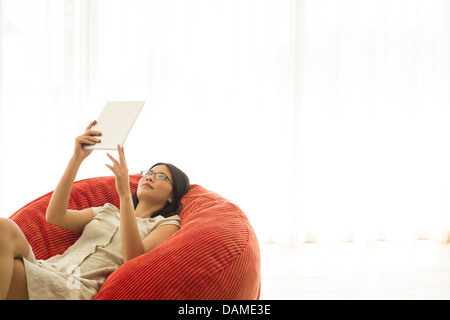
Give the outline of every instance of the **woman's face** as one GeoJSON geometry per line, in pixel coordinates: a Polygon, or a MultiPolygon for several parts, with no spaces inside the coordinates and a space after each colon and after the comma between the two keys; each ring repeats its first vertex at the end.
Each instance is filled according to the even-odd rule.
{"type": "Polygon", "coordinates": [[[139,201],[149,201],[153,204],[160,204],[164,206],[168,201],[172,203],[172,193],[173,187],[171,181],[173,181],[172,176],[169,169],[164,165],[158,165],[149,170],[149,174],[141,178],[138,185],[137,194],[139,201]],[[157,179],[157,177],[161,178],[163,176],[157,173],[162,173],[166,175],[170,180],[170,182],[168,179],[162,180],[157,179]]]}

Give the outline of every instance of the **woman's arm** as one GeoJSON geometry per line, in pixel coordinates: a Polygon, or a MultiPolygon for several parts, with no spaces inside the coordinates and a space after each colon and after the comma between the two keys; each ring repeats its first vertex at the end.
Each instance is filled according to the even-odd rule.
{"type": "Polygon", "coordinates": [[[106,164],[107,167],[115,174],[116,182],[116,187],[120,200],[120,222],[122,254],[125,262],[143,253],[144,247],[137,225],[129,182],[128,168],[126,162],[124,154],[124,148],[118,145],[119,162],[108,153],[107,155],[113,163],[113,166],[106,164]]]}
{"type": "Polygon", "coordinates": [[[121,203],[120,213],[121,237],[122,251],[124,262],[126,262],[155,248],[161,244],[174,233],[179,230],[179,227],[175,225],[164,225],[159,227],[154,230],[143,240],[141,240],[137,224],[133,206],[132,197],[128,196],[129,197],[120,198],[120,205],[121,203]]]}
{"type": "Polygon", "coordinates": [[[120,210],[121,240],[124,263],[155,248],[161,244],[174,233],[179,230],[179,227],[175,225],[164,225],[159,227],[154,230],[143,240],[141,240],[136,220],[131,196],[128,197],[120,198],[121,207],[120,210]]]}
{"type": "Polygon", "coordinates": [[[72,210],[67,210],[71,189],[81,163],[72,157],[61,179],[53,193],[46,212],[46,218],[48,222],[56,226],[75,232],[82,232],[84,226],[93,218],[93,212],[91,208],[80,211],[72,210]]]}
{"type": "Polygon", "coordinates": [[[180,229],[179,226],[170,224],[169,225],[165,225],[158,227],[154,230],[143,240],[144,246],[144,253],[149,251],[155,248],[160,245],[172,235],[180,229]]]}
{"type": "Polygon", "coordinates": [[[125,158],[123,147],[118,146],[119,160],[118,161],[108,154],[108,157],[112,160],[114,164],[113,166],[106,164],[106,166],[112,170],[116,178],[116,186],[120,200],[120,223],[122,252],[125,263],[126,262],[140,255],[153,249],[165,241],[169,237],[179,229],[179,227],[174,225],[166,225],[159,227],[153,231],[143,240],[141,239],[136,220],[129,183],[129,179],[128,170],[125,158]]]}
{"type": "Polygon", "coordinates": [[[144,245],[141,239],[135,216],[133,204],[131,195],[126,197],[120,197],[120,210],[121,240],[122,252],[124,263],[144,253],[144,245]]]}
{"type": "Polygon", "coordinates": [[[52,224],[65,229],[76,232],[81,232],[86,224],[93,218],[93,212],[91,208],[88,208],[80,211],[72,210],[67,210],[71,189],[81,164],[85,158],[91,154],[93,150],[87,150],[83,149],[83,145],[87,144],[92,145],[101,141],[93,136],[100,136],[101,132],[90,130],[97,123],[94,120],[86,129],[84,134],[76,138],[75,148],[74,153],[62,177],[53,193],[47,209],[46,216],[47,221],[52,224]]]}

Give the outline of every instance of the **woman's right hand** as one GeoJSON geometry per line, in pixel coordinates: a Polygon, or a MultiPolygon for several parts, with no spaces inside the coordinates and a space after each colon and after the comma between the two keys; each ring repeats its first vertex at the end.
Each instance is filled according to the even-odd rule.
{"type": "Polygon", "coordinates": [[[85,131],[85,133],[77,137],[75,141],[74,156],[76,158],[82,161],[83,160],[91,154],[93,150],[91,149],[84,149],[83,146],[86,145],[94,145],[99,142],[101,142],[101,140],[95,137],[97,136],[101,136],[103,134],[99,131],[92,130],[92,127],[98,122],[95,120],[89,124],[85,131]]]}

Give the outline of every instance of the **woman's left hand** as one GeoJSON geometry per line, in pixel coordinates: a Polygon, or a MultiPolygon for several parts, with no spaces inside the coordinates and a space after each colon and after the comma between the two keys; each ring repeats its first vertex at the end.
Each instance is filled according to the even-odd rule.
{"type": "Polygon", "coordinates": [[[118,148],[119,160],[117,160],[108,153],[107,152],[107,156],[113,161],[113,166],[108,164],[104,164],[114,173],[116,180],[116,187],[119,197],[127,196],[130,195],[129,177],[127,164],[126,163],[124,152],[124,148],[118,145],[117,150],[118,148]]]}

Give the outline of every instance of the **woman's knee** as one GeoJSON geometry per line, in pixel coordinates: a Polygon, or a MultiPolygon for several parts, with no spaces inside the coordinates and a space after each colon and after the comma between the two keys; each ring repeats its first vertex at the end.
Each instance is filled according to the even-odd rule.
{"type": "Polygon", "coordinates": [[[16,223],[10,219],[4,218],[0,218],[0,246],[7,246],[13,249],[16,257],[27,257],[29,250],[29,245],[23,233],[16,223]]]}
{"type": "Polygon", "coordinates": [[[12,233],[14,229],[14,225],[12,224],[16,224],[11,220],[6,218],[0,218],[0,238],[9,238],[12,233]]]}
{"type": "Polygon", "coordinates": [[[18,228],[17,224],[13,221],[9,219],[5,218],[0,218],[0,235],[4,237],[10,238],[16,233],[18,228]]]}

